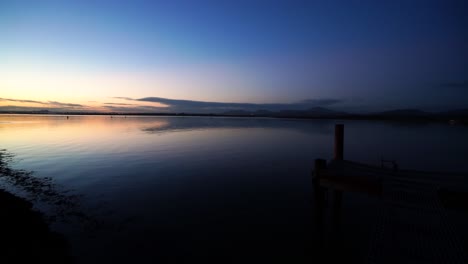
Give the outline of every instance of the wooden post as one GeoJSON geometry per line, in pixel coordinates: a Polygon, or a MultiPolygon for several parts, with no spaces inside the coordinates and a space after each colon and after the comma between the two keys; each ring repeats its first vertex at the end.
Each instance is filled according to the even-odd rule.
{"type": "Polygon", "coordinates": [[[344,144],[344,125],[342,124],[336,124],[335,127],[335,133],[334,152],[334,160],[343,160],[344,144]]]}

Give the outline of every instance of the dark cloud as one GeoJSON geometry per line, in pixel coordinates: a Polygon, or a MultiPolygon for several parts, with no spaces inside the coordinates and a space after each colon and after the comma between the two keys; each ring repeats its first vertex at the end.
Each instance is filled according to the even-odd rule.
{"type": "Polygon", "coordinates": [[[18,106],[14,105],[2,106],[1,110],[16,111],[38,111],[42,110],[59,111],[82,110],[88,107],[80,104],[69,103],[65,103],[56,101],[47,101],[47,102],[31,100],[16,99],[4,98],[0,98],[0,101],[5,101],[21,103],[32,103],[41,105],[36,107],[32,106],[18,106]]]}
{"type": "Polygon", "coordinates": [[[133,106],[136,104],[121,103],[109,103],[107,102],[103,104],[107,105],[111,105],[126,106],[133,106]]]}
{"type": "Polygon", "coordinates": [[[30,100],[12,99],[6,98],[0,98],[0,101],[9,101],[14,102],[29,103],[46,104],[48,104],[43,102],[38,101],[30,100]]]}
{"type": "Polygon", "coordinates": [[[181,100],[171,99],[156,97],[147,97],[145,98],[135,99],[136,101],[149,102],[159,103],[167,105],[171,107],[184,107],[207,108],[233,108],[231,107],[240,108],[248,108],[256,105],[257,104],[241,103],[234,103],[212,102],[199,101],[185,100],[181,100]]]}
{"type": "Polygon", "coordinates": [[[128,97],[110,97],[113,98],[117,99],[130,100],[135,100],[135,99],[128,97]]]}
{"type": "Polygon", "coordinates": [[[84,107],[84,105],[79,104],[67,103],[63,103],[55,101],[48,101],[48,104],[55,106],[64,107],[84,107]]]}
{"type": "Polygon", "coordinates": [[[6,106],[0,106],[0,111],[33,111],[48,110],[47,108],[39,107],[26,107],[20,106],[8,105],[6,106]]]}
{"type": "Polygon", "coordinates": [[[56,101],[50,101],[46,102],[31,100],[14,99],[4,98],[0,98],[0,101],[21,102],[19,103],[33,103],[40,104],[45,106],[58,107],[84,107],[84,106],[80,104],[64,103],[56,101]]]}
{"type": "Polygon", "coordinates": [[[289,110],[303,110],[315,107],[322,107],[336,105],[343,101],[339,99],[312,99],[301,101],[296,103],[282,104],[265,104],[243,103],[208,102],[203,101],[179,100],[156,97],[145,97],[147,98],[133,99],[128,99],[135,101],[160,103],[166,105],[168,105],[171,110],[177,112],[201,112],[205,113],[212,112],[220,112],[234,110],[243,110],[247,111],[266,110],[272,111],[289,110]]]}
{"type": "Polygon", "coordinates": [[[150,106],[137,106],[137,105],[130,107],[121,106],[107,105],[102,106],[112,112],[137,113],[141,113],[156,112],[167,112],[167,109],[165,108],[150,106]]]}

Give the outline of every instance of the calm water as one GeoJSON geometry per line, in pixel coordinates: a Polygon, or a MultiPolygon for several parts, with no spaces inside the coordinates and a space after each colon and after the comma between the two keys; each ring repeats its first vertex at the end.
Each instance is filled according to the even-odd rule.
{"type": "Polygon", "coordinates": [[[345,158],[379,165],[381,157],[396,160],[401,168],[410,169],[468,172],[468,127],[443,124],[416,124],[367,121],[301,120],[188,117],[142,117],[72,116],[68,120],[63,116],[0,116],[0,147],[16,155],[14,167],[34,171],[36,177],[51,177],[60,187],[81,195],[83,207],[109,227],[90,235],[75,227],[58,224],[55,228],[68,236],[73,246],[73,252],[81,262],[115,261],[125,263],[132,261],[138,263],[158,261],[179,262],[189,259],[216,259],[220,256],[245,263],[247,256],[279,255],[288,259],[303,255],[307,250],[302,242],[311,237],[311,183],[310,172],[315,158],[332,158],[334,123],[345,123],[345,158]]]}

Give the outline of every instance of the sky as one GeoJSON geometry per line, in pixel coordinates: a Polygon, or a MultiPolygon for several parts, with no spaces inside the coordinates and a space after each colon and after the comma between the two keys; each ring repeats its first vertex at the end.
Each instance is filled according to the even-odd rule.
{"type": "Polygon", "coordinates": [[[332,109],[359,112],[411,108],[433,111],[468,108],[468,2],[463,0],[386,1],[370,0],[352,1],[278,1],[274,0],[254,1],[202,1],[99,1],[42,1],[0,0],[0,110],[13,109],[38,109],[92,111],[164,112],[181,111],[219,111],[242,108],[300,109],[319,106],[332,109]]]}

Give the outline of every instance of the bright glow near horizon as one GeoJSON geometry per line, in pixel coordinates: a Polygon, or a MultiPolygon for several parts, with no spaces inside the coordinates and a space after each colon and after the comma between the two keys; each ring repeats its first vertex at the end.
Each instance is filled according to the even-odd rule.
{"type": "MultiPolygon", "coordinates": [[[[117,103],[121,101],[113,97],[128,97],[137,98],[148,97],[154,94],[168,98],[187,98],[189,94],[192,100],[224,101],[212,93],[211,95],[210,90],[222,86],[232,91],[240,91],[235,87],[252,87],[256,80],[241,77],[240,73],[222,66],[200,66],[192,69],[185,67],[178,67],[178,69],[155,69],[150,72],[92,71],[76,68],[34,64],[24,65],[7,65],[0,66],[0,86],[2,98],[11,99],[45,101],[57,101],[69,103],[89,105],[98,110],[101,103],[117,103]]],[[[237,96],[234,92],[229,98],[246,102],[248,98],[237,96]]],[[[38,106],[30,103],[15,103],[19,106],[38,106]]],[[[152,106],[165,107],[161,103],[151,103],[152,106]]],[[[7,101],[0,101],[0,105],[12,105],[7,101]]],[[[139,101],[137,105],[145,105],[139,101]]]]}

